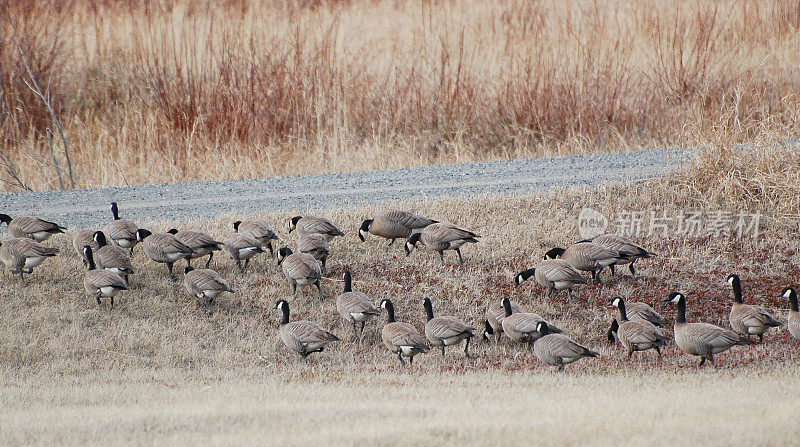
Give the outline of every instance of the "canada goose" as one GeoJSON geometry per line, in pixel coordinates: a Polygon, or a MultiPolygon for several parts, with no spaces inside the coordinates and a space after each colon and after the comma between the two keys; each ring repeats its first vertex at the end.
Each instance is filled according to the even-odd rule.
{"type": "Polygon", "coordinates": [[[383,299],[380,304],[380,308],[387,310],[387,323],[381,330],[382,340],[384,344],[390,352],[396,353],[401,364],[406,365],[402,357],[409,357],[409,361],[412,365],[414,356],[420,353],[426,353],[430,348],[427,343],[425,338],[421,336],[415,327],[409,323],[401,322],[396,322],[395,317],[393,303],[388,299],[383,299]]]}
{"type": "Polygon", "coordinates": [[[617,250],[610,250],[599,245],[589,242],[578,242],[567,247],[567,249],[556,247],[550,250],[545,254],[544,259],[554,259],[559,257],[569,263],[578,270],[590,272],[593,280],[596,284],[600,283],[599,273],[604,268],[621,260],[623,258],[617,250]]]}
{"type": "MultiPolygon", "coordinates": [[[[488,335],[495,334],[495,342],[497,342],[503,333],[502,322],[506,315],[506,311],[502,303],[503,302],[493,302],[487,309],[485,313],[486,319],[484,323],[485,327],[484,332],[482,336],[485,341],[489,341],[488,335]]],[[[523,308],[515,301],[510,301],[512,313],[519,313],[523,312],[523,308]]]]}
{"type": "Polygon", "coordinates": [[[55,256],[59,252],[59,248],[53,248],[45,246],[32,239],[25,237],[10,239],[0,242],[0,259],[9,269],[12,274],[19,274],[22,281],[24,273],[32,274],[33,268],[42,263],[46,258],[55,256]]]}
{"type": "MultiPolygon", "coordinates": [[[[516,342],[523,342],[528,343],[529,349],[532,349],[535,341],[543,335],[538,330],[538,323],[546,321],[542,317],[534,313],[522,312],[514,313],[509,300],[506,296],[501,302],[505,311],[505,317],[502,321],[503,332],[516,342]]],[[[558,328],[553,325],[549,326],[551,332],[558,333],[563,332],[558,328]]]]}
{"type": "Polygon", "coordinates": [[[427,319],[424,330],[426,337],[432,346],[436,346],[440,347],[443,359],[445,356],[445,347],[455,345],[466,339],[464,351],[466,357],[471,358],[468,349],[471,338],[475,335],[476,330],[474,327],[466,325],[462,320],[452,316],[444,316],[434,317],[431,300],[426,297],[423,301],[423,306],[425,310],[427,319]]]}
{"type": "Polygon", "coordinates": [[[290,234],[295,228],[298,232],[298,235],[301,237],[307,234],[316,233],[323,235],[326,239],[330,240],[337,236],[342,236],[345,234],[330,221],[324,218],[312,216],[295,216],[288,221],[288,230],[290,234]]]}
{"type": "Polygon", "coordinates": [[[370,318],[381,313],[373,304],[371,300],[366,294],[352,291],[352,280],[350,270],[344,272],[343,278],[344,282],[343,292],[337,297],[336,304],[337,311],[346,322],[352,324],[354,341],[363,335],[365,324],[370,318]],[[360,334],[356,331],[356,323],[361,322],[361,327],[360,334]]]}
{"type": "Polygon", "coordinates": [[[277,252],[278,265],[281,265],[284,273],[292,288],[293,296],[296,296],[297,285],[309,285],[314,284],[318,290],[320,302],[324,299],[320,282],[322,276],[320,263],[312,256],[304,253],[293,253],[289,247],[283,247],[277,252]]]}
{"type": "Polygon", "coordinates": [[[110,297],[110,308],[113,309],[114,297],[119,291],[128,289],[127,283],[118,275],[109,270],[99,269],[96,267],[91,247],[87,244],[84,248],[84,255],[87,259],[88,269],[83,281],[84,287],[88,294],[96,299],[98,306],[101,305],[101,297],[110,297]]]}
{"type": "Polygon", "coordinates": [[[547,364],[557,366],[559,371],[564,370],[565,365],[576,361],[584,357],[599,357],[599,353],[592,351],[566,336],[558,333],[552,333],[546,322],[540,321],[537,325],[536,331],[543,335],[534,342],[534,353],[539,360],[547,364]]]}
{"type": "Polygon", "coordinates": [[[134,247],[142,240],[136,232],[140,229],[135,223],[129,220],[119,219],[119,212],[117,202],[111,202],[111,209],[113,220],[108,224],[107,233],[109,238],[118,245],[124,248],[128,248],[132,254],[134,247]]]}
{"type": "Polygon", "coordinates": [[[159,263],[165,263],[168,269],[170,279],[177,280],[177,276],[173,272],[173,264],[178,260],[194,253],[192,249],[179,241],[173,234],[167,233],[146,234],[150,231],[137,230],[137,234],[141,235],[143,249],[146,255],[153,261],[159,263]]]}
{"type": "Polygon", "coordinates": [[[571,296],[573,286],[579,284],[586,284],[587,280],[582,276],[578,270],[566,261],[561,259],[550,259],[541,261],[536,267],[518,273],[515,277],[515,284],[518,286],[533,275],[535,281],[545,288],[547,298],[553,290],[567,290],[569,299],[571,296]]]}
{"type": "Polygon", "coordinates": [[[698,366],[702,366],[707,359],[716,367],[713,355],[727,350],[736,345],[751,345],[755,343],[748,338],[714,325],[706,323],[686,323],[686,298],[681,292],[672,292],[664,301],[676,304],[678,309],[674,325],[674,337],[677,345],[685,354],[702,357],[698,366]]]}
{"type": "Polygon", "coordinates": [[[89,244],[93,251],[97,251],[99,247],[98,243],[94,239],[95,230],[81,230],[74,233],[73,238],[73,247],[76,253],[81,257],[84,267],[89,264],[85,258],[83,247],[89,244]]]}
{"type": "Polygon", "coordinates": [[[631,273],[635,275],[636,271],[634,264],[638,259],[645,258],[649,258],[657,255],[636,244],[627,237],[615,234],[604,234],[589,240],[585,240],[580,242],[590,242],[613,251],[614,250],[619,252],[622,258],[609,266],[612,276],[615,274],[615,265],[623,265],[627,264],[631,273]]]}
{"type": "Polygon", "coordinates": [[[208,314],[211,315],[211,306],[214,300],[220,293],[225,292],[235,293],[234,291],[228,284],[216,271],[209,269],[195,269],[190,266],[186,266],[184,270],[184,286],[187,291],[203,303],[206,307],[208,314]]]}
{"type": "Polygon", "coordinates": [[[444,262],[443,252],[446,250],[453,250],[458,254],[459,260],[463,265],[463,259],[460,250],[461,245],[465,243],[477,243],[480,236],[473,232],[462,229],[450,223],[434,223],[423,228],[420,232],[411,234],[405,245],[406,257],[420,243],[427,249],[431,251],[435,251],[439,253],[441,261],[444,262]]]}
{"type": "Polygon", "coordinates": [[[37,217],[25,216],[12,219],[8,214],[0,214],[0,222],[8,224],[8,233],[14,238],[21,238],[26,237],[34,240],[37,242],[41,242],[47,239],[54,234],[63,233],[66,228],[55,223],[43,220],[37,217]]]}
{"type": "Polygon", "coordinates": [[[317,324],[309,321],[303,320],[291,322],[289,320],[290,312],[287,300],[278,300],[273,310],[282,310],[282,319],[280,325],[279,334],[286,347],[298,353],[304,358],[315,352],[322,352],[328,343],[335,342],[340,340],[337,336],[327,331],[317,324]]]}
{"type": "Polygon", "coordinates": [[[93,252],[96,262],[98,268],[112,271],[124,279],[127,283],[129,275],[135,272],[133,268],[130,254],[128,250],[115,244],[109,244],[103,231],[96,231],[93,235],[93,240],[99,248],[93,252]]]}
{"type": "Polygon", "coordinates": [[[398,210],[387,210],[379,213],[372,219],[364,220],[359,230],[359,237],[362,242],[366,240],[367,235],[371,234],[390,240],[389,246],[393,245],[397,238],[407,239],[413,232],[417,232],[427,226],[438,222],[422,216],[416,215],[406,211],[398,210]]]}
{"type": "Polygon", "coordinates": [[[267,248],[270,253],[270,257],[274,257],[274,253],[272,244],[272,240],[277,240],[278,237],[273,227],[268,222],[259,220],[252,220],[248,221],[235,221],[233,224],[234,231],[245,234],[256,240],[260,244],[262,248],[267,248]]]}
{"type": "Polygon", "coordinates": [[[616,297],[611,301],[610,305],[618,309],[620,316],[620,320],[617,326],[616,333],[616,337],[622,345],[627,351],[629,360],[635,351],[644,351],[650,349],[655,349],[658,355],[659,360],[661,360],[661,353],[660,348],[665,345],[668,339],[657,327],[646,321],[632,321],[628,319],[625,303],[621,297],[616,297]]]}
{"type": "Polygon", "coordinates": [[[788,287],[783,290],[781,295],[785,298],[788,298],[790,302],[790,309],[788,315],[788,319],[787,326],[791,336],[796,339],[800,339],[800,309],[798,309],[798,304],[797,295],[794,289],[790,287],[788,287]]]}
{"type": "Polygon", "coordinates": [[[196,230],[185,230],[179,232],[177,229],[173,228],[166,232],[173,234],[177,240],[191,249],[194,253],[185,256],[187,266],[190,266],[190,260],[198,258],[208,254],[208,258],[204,268],[208,269],[215,251],[221,250],[223,243],[216,240],[204,232],[196,230]]]}
{"type": "Polygon", "coordinates": [[[729,319],[731,327],[736,333],[749,337],[751,335],[757,335],[762,343],[764,334],[769,328],[782,326],[782,323],[775,319],[767,310],[760,306],[743,304],[740,277],[735,274],[730,274],[726,280],[732,286],[732,294],[734,302],[729,315],[729,319]]]}
{"type": "Polygon", "coordinates": [[[330,247],[327,238],[321,234],[311,233],[312,234],[307,234],[299,238],[297,243],[299,252],[309,254],[322,263],[321,264],[323,274],[325,271],[327,258],[330,253],[330,247]]]}
{"type": "Polygon", "coordinates": [[[650,306],[648,304],[640,302],[626,302],[625,304],[628,317],[631,321],[643,321],[648,322],[657,327],[664,327],[665,325],[663,317],[650,306]]]}
{"type": "Polygon", "coordinates": [[[223,249],[234,261],[243,276],[251,258],[257,254],[264,252],[257,240],[246,234],[242,233],[233,233],[223,241],[223,249]],[[244,260],[244,265],[240,262],[244,260]]]}

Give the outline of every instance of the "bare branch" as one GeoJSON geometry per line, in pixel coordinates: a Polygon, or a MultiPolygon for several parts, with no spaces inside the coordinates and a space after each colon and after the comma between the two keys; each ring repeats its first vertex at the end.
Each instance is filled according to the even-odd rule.
{"type": "MultiPolygon", "coordinates": [[[[49,92],[45,95],[39,85],[31,69],[28,61],[19,43],[15,41],[16,46],[31,82],[24,81],[26,85],[42,102],[45,106],[50,116],[58,131],[63,144],[67,168],[67,172],[70,182],[70,187],[74,188],[75,185],[68,142],[64,132],[63,127],[54,110],[51,102],[49,92]]],[[[64,190],[59,167],[53,151],[56,170],[59,175],[59,183],[63,186],[60,188],[64,190]]]]}

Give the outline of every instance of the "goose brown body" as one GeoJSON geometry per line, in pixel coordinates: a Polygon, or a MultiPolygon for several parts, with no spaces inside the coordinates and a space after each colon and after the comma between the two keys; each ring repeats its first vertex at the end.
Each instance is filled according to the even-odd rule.
{"type": "Polygon", "coordinates": [[[594,238],[589,241],[595,244],[613,251],[618,251],[622,258],[609,266],[613,276],[615,272],[614,265],[628,265],[632,274],[637,273],[634,264],[638,259],[649,258],[657,255],[656,254],[635,243],[627,237],[615,234],[604,234],[594,238]]]}
{"type": "Polygon", "coordinates": [[[768,329],[781,326],[783,324],[776,319],[764,308],[760,306],[745,304],[743,303],[740,279],[738,275],[732,274],[728,276],[727,281],[731,286],[733,302],[729,316],[729,321],[732,329],[738,334],[747,336],[752,335],[757,335],[762,342],[764,334],[768,329]]]}
{"type": "Polygon", "coordinates": [[[0,260],[8,267],[12,274],[19,274],[22,280],[24,273],[32,274],[33,268],[44,262],[47,258],[56,256],[59,252],[59,248],[48,247],[37,242],[30,238],[22,237],[18,238],[7,239],[0,244],[0,260]]]}
{"type": "Polygon", "coordinates": [[[661,353],[660,349],[665,345],[668,339],[656,326],[649,322],[641,320],[633,321],[629,319],[626,309],[626,304],[622,298],[616,297],[611,303],[612,306],[617,307],[620,317],[617,330],[617,338],[626,350],[629,360],[635,351],[644,351],[650,349],[654,349],[657,353],[660,360],[661,358],[661,353]]]}
{"type": "Polygon", "coordinates": [[[398,238],[407,238],[411,236],[412,232],[418,231],[437,221],[402,210],[387,210],[379,213],[371,219],[363,221],[359,231],[359,237],[363,242],[368,234],[372,234],[390,240],[390,246],[398,238]]]}
{"type": "Polygon", "coordinates": [[[606,267],[623,259],[618,251],[609,249],[590,242],[579,242],[568,246],[565,250],[557,247],[548,251],[545,255],[545,259],[554,259],[558,256],[578,270],[590,272],[594,281],[599,284],[599,272],[606,267]]]}
{"type": "Polygon", "coordinates": [[[210,306],[218,295],[224,292],[234,293],[234,291],[226,281],[215,271],[211,269],[197,269],[187,266],[185,270],[184,283],[185,289],[192,295],[203,302],[210,315],[211,311],[210,306]]]}
{"type": "Polygon", "coordinates": [[[315,352],[322,352],[327,344],[341,340],[337,336],[323,328],[318,324],[310,321],[302,320],[291,322],[289,320],[289,306],[286,300],[281,300],[276,303],[274,309],[282,311],[282,319],[280,325],[279,334],[282,341],[287,348],[299,354],[304,358],[315,352]]]}
{"type": "Polygon", "coordinates": [[[264,252],[259,242],[249,235],[242,233],[233,233],[224,240],[222,248],[235,262],[243,276],[251,258],[256,255],[264,252]],[[243,265],[242,261],[245,261],[243,265]]]}
{"type": "Polygon", "coordinates": [[[425,325],[424,332],[426,337],[432,346],[437,346],[441,349],[442,357],[445,357],[445,347],[459,344],[461,341],[466,340],[464,352],[466,357],[470,357],[468,349],[471,338],[475,335],[477,329],[466,324],[461,320],[453,316],[441,316],[435,317],[433,313],[432,304],[429,298],[423,299],[423,306],[426,312],[427,321],[425,325]]]}
{"type": "Polygon", "coordinates": [[[442,261],[444,261],[443,253],[447,250],[454,250],[458,255],[460,263],[464,262],[459,248],[466,243],[477,243],[480,236],[473,232],[458,227],[449,223],[434,223],[423,228],[419,233],[415,233],[410,236],[406,243],[406,255],[409,255],[416,246],[421,243],[423,247],[430,251],[438,252],[442,261]]]}
{"type": "Polygon", "coordinates": [[[343,320],[352,325],[354,338],[360,337],[363,333],[366,322],[374,316],[379,315],[379,311],[374,305],[370,297],[363,293],[352,290],[352,279],[350,271],[345,271],[343,276],[344,284],[343,292],[336,298],[336,308],[343,320]],[[361,329],[359,334],[356,328],[357,323],[361,323],[361,329]]]}
{"type": "Polygon", "coordinates": [[[284,274],[292,288],[293,296],[296,296],[297,286],[315,285],[318,290],[320,300],[324,299],[320,282],[322,275],[321,265],[313,256],[303,253],[293,253],[287,246],[278,250],[278,263],[282,268],[284,274]]]}
{"type": "Polygon", "coordinates": [[[13,218],[5,214],[0,214],[0,222],[8,223],[8,233],[14,238],[29,238],[39,242],[46,240],[54,234],[63,233],[66,228],[55,223],[31,216],[24,216],[13,218]]]}
{"type": "Polygon", "coordinates": [[[320,261],[323,271],[326,267],[326,261],[330,253],[330,246],[327,238],[321,234],[315,233],[311,233],[303,236],[298,239],[298,252],[308,254],[312,256],[317,260],[320,261]]]}
{"type": "Polygon", "coordinates": [[[707,359],[716,367],[713,355],[727,350],[734,346],[754,344],[750,339],[714,325],[706,323],[688,323],[685,318],[686,308],[686,298],[681,292],[673,292],[665,300],[677,305],[678,310],[674,325],[674,337],[677,345],[685,354],[701,357],[700,367],[707,359]]]}
{"type": "Polygon", "coordinates": [[[558,333],[551,333],[546,322],[541,321],[538,325],[537,332],[543,335],[535,341],[533,347],[534,353],[538,359],[544,363],[558,367],[559,370],[563,370],[566,365],[572,363],[585,357],[598,357],[599,353],[590,350],[569,337],[558,333]]]}
{"type": "Polygon", "coordinates": [[[565,260],[561,259],[547,259],[539,262],[534,268],[523,271],[519,273],[515,276],[515,282],[518,286],[533,275],[536,282],[542,286],[546,291],[548,297],[553,290],[567,290],[571,297],[572,287],[579,284],[586,284],[587,280],[582,276],[578,270],[565,260]]]}
{"type": "Polygon", "coordinates": [[[387,311],[387,324],[381,329],[381,338],[386,348],[391,352],[397,354],[399,360],[401,364],[406,364],[402,357],[408,357],[411,364],[415,355],[426,352],[430,349],[425,338],[420,334],[414,326],[408,323],[396,321],[392,301],[385,299],[381,301],[380,307],[387,311]]]}
{"type": "Polygon", "coordinates": [[[330,240],[338,236],[343,236],[344,234],[338,227],[329,220],[321,217],[311,216],[296,216],[289,220],[289,231],[290,233],[296,229],[299,237],[314,233],[320,234],[330,240]]]}

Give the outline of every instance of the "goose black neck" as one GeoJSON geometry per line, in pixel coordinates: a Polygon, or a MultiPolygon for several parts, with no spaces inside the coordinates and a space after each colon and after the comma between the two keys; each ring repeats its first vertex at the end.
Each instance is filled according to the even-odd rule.
{"type": "Polygon", "coordinates": [[[740,281],[738,277],[733,277],[731,284],[732,288],[732,293],[734,302],[739,303],[743,303],[742,296],[741,286],[740,281]]]}
{"type": "Polygon", "coordinates": [[[540,334],[543,336],[550,334],[550,330],[548,325],[544,322],[540,323],[540,334]]]}
{"type": "Polygon", "coordinates": [[[352,290],[352,280],[350,271],[346,271],[344,274],[344,285],[343,292],[351,292],[352,290]]]}
{"type": "Polygon", "coordinates": [[[793,290],[790,290],[789,301],[790,299],[790,308],[791,310],[796,312],[799,310],[798,307],[797,293],[793,290]]]}
{"type": "Polygon", "coordinates": [[[433,320],[434,316],[432,306],[432,304],[430,300],[425,300],[423,304],[426,312],[427,321],[433,320]]]}
{"type": "Polygon", "coordinates": [[[98,245],[98,247],[103,247],[107,245],[107,240],[103,232],[99,231],[95,233],[94,238],[98,245]]]}
{"type": "Polygon", "coordinates": [[[374,219],[368,219],[363,221],[361,226],[360,229],[361,230],[365,232],[368,232],[369,230],[369,226],[372,224],[373,220],[374,219]]]}
{"type": "Polygon", "coordinates": [[[526,281],[532,276],[535,274],[535,268],[531,268],[520,273],[521,276],[524,281],[526,281]]]}
{"type": "Polygon", "coordinates": [[[620,299],[619,298],[618,304],[618,308],[620,313],[621,321],[628,321],[628,317],[627,314],[624,300],[620,299]]]}
{"type": "Polygon", "coordinates": [[[90,271],[96,269],[96,265],[94,260],[92,251],[90,247],[86,246],[84,250],[87,260],[88,266],[88,270],[90,271]]]}
{"type": "Polygon", "coordinates": [[[677,314],[675,322],[678,323],[686,323],[686,298],[682,295],[677,304],[677,314]]]}
{"type": "Polygon", "coordinates": [[[116,202],[112,202],[111,206],[111,210],[114,220],[119,220],[118,209],[117,203],[116,202]]]}
{"type": "Polygon", "coordinates": [[[392,302],[387,300],[385,304],[385,308],[387,312],[387,323],[392,323],[396,321],[395,319],[395,315],[393,306],[392,302]]]}
{"type": "Polygon", "coordinates": [[[282,316],[281,325],[284,325],[289,323],[290,310],[288,304],[285,300],[282,307],[282,316]]]}
{"type": "Polygon", "coordinates": [[[505,299],[507,300],[503,300],[502,304],[505,311],[505,315],[506,317],[511,316],[513,312],[510,301],[510,300],[505,299]]]}

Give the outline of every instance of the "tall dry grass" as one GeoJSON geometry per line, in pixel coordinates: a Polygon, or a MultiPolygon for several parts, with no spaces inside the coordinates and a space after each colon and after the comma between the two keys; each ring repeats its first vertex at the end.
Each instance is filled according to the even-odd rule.
{"type": "Polygon", "coordinates": [[[800,60],[800,6],[793,0],[759,3],[733,1],[663,2],[605,0],[556,2],[394,1],[265,2],[178,0],[173,2],[31,1],[0,1],[0,146],[3,189],[57,187],[56,171],[66,165],[65,149],[42,102],[28,87],[33,76],[42,87],[64,126],[78,187],[322,172],[551,154],[621,150],[639,146],[693,145],[714,137],[730,146],[766,135],[779,140],[798,135],[798,67],[800,60]]]}

